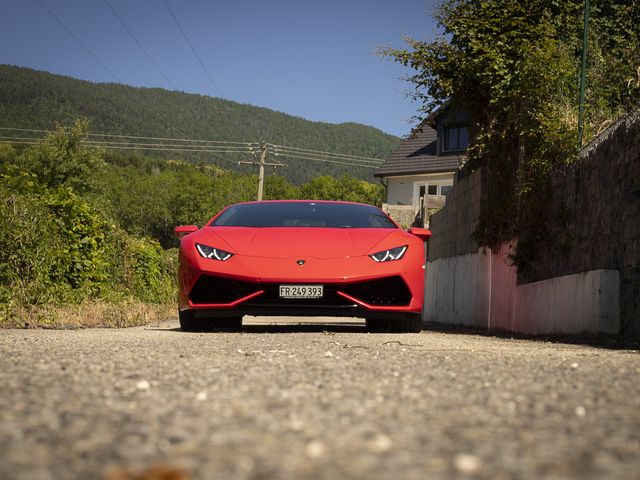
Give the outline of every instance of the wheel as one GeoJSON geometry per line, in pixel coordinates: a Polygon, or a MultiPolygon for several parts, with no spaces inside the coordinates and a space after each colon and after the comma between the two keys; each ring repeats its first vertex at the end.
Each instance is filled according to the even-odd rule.
{"type": "Polygon", "coordinates": [[[412,316],[408,318],[392,319],[366,318],[366,326],[368,330],[378,331],[405,333],[419,333],[422,329],[422,320],[420,316],[412,316]]]}
{"type": "Polygon", "coordinates": [[[202,327],[195,319],[191,310],[178,310],[180,326],[182,331],[191,332],[202,331],[202,327]]]}
{"type": "Polygon", "coordinates": [[[183,331],[190,332],[206,332],[214,330],[221,331],[239,331],[242,326],[242,317],[199,318],[194,317],[192,310],[179,310],[179,316],[180,326],[183,331]]]}

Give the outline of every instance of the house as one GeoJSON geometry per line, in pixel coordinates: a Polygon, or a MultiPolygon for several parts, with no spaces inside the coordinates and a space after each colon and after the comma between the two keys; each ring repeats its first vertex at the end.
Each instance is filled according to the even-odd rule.
{"type": "Polygon", "coordinates": [[[386,185],[387,197],[383,209],[402,226],[417,225],[424,226],[428,221],[428,210],[441,208],[444,204],[446,193],[452,188],[454,177],[461,164],[469,142],[469,118],[467,113],[445,104],[420,124],[391,154],[382,166],[374,172],[375,176],[381,178],[386,185]]]}

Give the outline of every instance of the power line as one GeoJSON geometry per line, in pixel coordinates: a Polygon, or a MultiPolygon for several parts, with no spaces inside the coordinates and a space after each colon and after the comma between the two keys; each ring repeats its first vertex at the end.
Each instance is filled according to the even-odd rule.
{"type": "Polygon", "coordinates": [[[378,168],[380,165],[360,164],[347,162],[327,159],[314,158],[310,157],[306,157],[301,155],[281,154],[278,154],[275,156],[281,156],[290,158],[303,159],[312,161],[316,161],[326,163],[330,163],[344,165],[361,167],[368,168],[378,168]]]}
{"type": "MultiPolygon", "coordinates": [[[[249,148],[240,149],[236,148],[212,147],[193,145],[167,144],[132,143],[106,142],[86,140],[82,142],[89,146],[110,148],[152,150],[167,150],[187,152],[231,153],[238,154],[255,154],[256,150],[249,148]]],[[[4,140],[10,143],[39,144],[43,137],[27,137],[5,136],[0,136],[0,140],[4,140]]]]}
{"type": "MultiPolygon", "coordinates": [[[[185,139],[164,137],[148,137],[94,133],[87,136],[92,137],[122,138],[138,140],[153,140],[183,142],[178,144],[164,143],[106,141],[100,140],[85,140],[86,145],[97,146],[112,149],[161,151],[245,154],[255,154],[260,145],[256,142],[234,142],[211,140],[185,139]]],[[[366,168],[378,168],[385,160],[340,153],[290,147],[265,143],[266,153],[282,157],[366,168]]],[[[15,143],[37,144],[41,137],[0,136],[0,140],[11,140],[15,143]]],[[[0,127],[0,131],[11,131],[41,133],[50,133],[46,130],[0,127]]],[[[238,161],[224,159],[231,162],[238,163],[238,161]]]]}
{"type": "MultiPolygon", "coordinates": [[[[83,140],[84,144],[95,146],[116,147],[153,147],[178,148],[184,151],[204,151],[230,153],[248,153],[252,154],[257,153],[255,149],[249,147],[243,148],[219,146],[194,145],[155,143],[112,142],[105,141],[83,140]]],[[[29,140],[37,143],[44,137],[29,137],[7,136],[0,136],[0,140],[29,140]]]]}
{"type": "Polygon", "coordinates": [[[309,159],[330,160],[337,162],[355,163],[368,165],[376,167],[382,165],[385,161],[380,161],[362,160],[325,155],[314,154],[302,152],[277,151],[272,153],[277,156],[302,157],[309,159]]]}
{"type": "MultiPolygon", "coordinates": [[[[194,153],[232,153],[236,154],[241,153],[245,154],[249,153],[253,154],[253,152],[223,151],[225,150],[213,150],[204,148],[202,149],[190,149],[166,147],[127,146],[108,145],[89,145],[95,147],[101,147],[112,150],[129,150],[152,151],[160,151],[181,152],[186,153],[190,152],[194,153]]],[[[40,143],[35,139],[30,139],[28,140],[12,140],[7,143],[30,145],[37,145],[40,143]]],[[[219,157],[220,159],[234,163],[239,163],[239,160],[233,160],[223,157],[219,157]]],[[[1,136],[0,139],[4,139],[1,136]]]]}
{"type": "Polygon", "coordinates": [[[89,140],[85,140],[84,143],[94,145],[123,146],[139,146],[162,147],[178,147],[184,149],[186,151],[198,149],[205,149],[208,151],[218,151],[244,153],[255,153],[255,149],[249,146],[244,147],[240,147],[221,145],[214,145],[210,146],[204,145],[193,145],[177,144],[159,143],[137,142],[119,142],[109,141],[89,140]]]}
{"type": "MultiPolygon", "coordinates": [[[[242,151],[236,150],[224,150],[208,148],[196,148],[199,146],[177,148],[160,144],[162,146],[151,146],[144,144],[138,146],[126,144],[97,144],[87,141],[86,143],[92,146],[118,150],[163,151],[190,153],[213,153],[252,154],[256,152],[249,150],[242,151]]],[[[328,163],[366,168],[377,168],[378,165],[363,164],[341,161],[288,154],[276,154],[279,156],[290,158],[328,163]]],[[[37,145],[40,139],[36,138],[0,136],[0,140],[10,140],[9,143],[16,144],[37,145]]],[[[226,161],[238,164],[239,160],[232,160],[225,157],[216,157],[226,161]]],[[[252,164],[256,162],[248,162],[252,164]]]]}
{"type": "Polygon", "coordinates": [[[148,59],[171,87],[175,90],[178,90],[175,86],[168,78],[156,63],[131,30],[117,12],[108,0],[103,0],[106,4],[111,10],[115,16],[121,24],[138,45],[142,51],[148,59]]]}
{"type": "Polygon", "coordinates": [[[91,56],[119,83],[122,83],[120,79],[84,44],[62,21],[59,17],[55,15],[53,11],[46,6],[41,0],[37,0],[40,5],[67,31],[76,41],[79,44],[84,48],[87,53],[91,56]]]}
{"type": "MultiPolygon", "coordinates": [[[[183,142],[206,143],[255,146],[259,144],[256,142],[247,142],[225,141],[214,140],[194,139],[163,137],[155,137],[139,136],[101,133],[88,133],[88,137],[96,136],[103,137],[124,138],[137,139],[158,140],[179,141],[183,142]]],[[[20,131],[29,132],[48,133],[52,133],[52,130],[34,129],[4,127],[0,127],[0,131],[20,131]]]]}
{"type": "Polygon", "coordinates": [[[336,157],[313,154],[308,154],[301,152],[282,152],[280,151],[273,154],[276,156],[281,156],[295,158],[318,159],[319,160],[331,160],[332,162],[343,163],[352,163],[362,165],[369,165],[367,166],[377,167],[383,164],[383,162],[376,162],[361,160],[357,160],[353,159],[336,157]]]}
{"type": "Polygon", "coordinates": [[[331,152],[315,153],[311,150],[297,149],[299,151],[290,150],[279,148],[270,153],[272,153],[277,156],[286,156],[294,158],[303,158],[313,160],[331,160],[332,163],[342,163],[364,165],[375,167],[381,166],[385,161],[381,159],[366,159],[369,157],[364,157],[350,156],[331,152]]]}
{"type": "Polygon", "coordinates": [[[164,3],[171,15],[182,34],[190,47],[194,55],[197,59],[200,65],[214,88],[222,98],[224,96],[216,85],[197,52],[183,29],[174,13],[169,5],[166,0],[163,0],[164,3]]]}
{"type": "Polygon", "coordinates": [[[164,150],[169,150],[185,152],[198,152],[221,153],[250,154],[255,154],[255,150],[234,150],[210,148],[191,146],[156,144],[146,144],[142,143],[136,144],[119,143],[97,142],[85,141],[84,143],[88,145],[98,147],[126,149],[164,150]]]}
{"type": "Polygon", "coordinates": [[[315,153],[308,150],[304,150],[300,149],[296,150],[284,149],[280,148],[273,151],[276,154],[289,154],[310,156],[317,157],[325,157],[340,160],[354,161],[363,163],[367,163],[380,164],[384,163],[384,159],[370,158],[366,158],[330,152],[322,153],[315,153]]]}
{"type": "Polygon", "coordinates": [[[302,153],[316,154],[320,154],[330,156],[338,156],[347,158],[351,158],[355,160],[367,160],[384,162],[384,160],[372,157],[368,157],[350,154],[346,154],[308,149],[272,144],[276,151],[284,150],[293,151],[298,151],[302,153]]]}
{"type": "MultiPolygon", "coordinates": [[[[384,163],[384,159],[331,152],[300,148],[274,144],[267,144],[270,153],[277,155],[297,158],[301,156],[327,158],[337,160],[346,160],[352,162],[380,164],[384,163]]],[[[180,138],[170,137],[154,137],[98,133],[88,133],[89,137],[123,138],[128,139],[169,141],[192,143],[212,144],[212,147],[217,146],[228,148],[242,148],[242,146],[249,148],[258,148],[259,142],[244,142],[213,140],[180,138]],[[239,147],[231,147],[236,145],[239,147]]],[[[8,127],[0,127],[0,131],[15,131],[45,133],[50,133],[52,130],[18,128],[8,127]]],[[[208,146],[206,145],[195,145],[198,146],[208,146]]],[[[163,143],[158,145],[167,145],[163,143]]],[[[189,146],[184,145],[185,148],[189,146]]]]}
{"type": "MultiPolygon", "coordinates": [[[[148,147],[139,147],[117,146],[106,145],[102,147],[107,149],[118,150],[129,150],[152,151],[184,152],[183,153],[189,152],[202,153],[239,153],[241,152],[236,152],[214,151],[206,149],[193,149],[187,150],[179,148],[148,147]]],[[[233,163],[238,163],[238,160],[232,160],[224,158],[223,159],[233,163]]]]}

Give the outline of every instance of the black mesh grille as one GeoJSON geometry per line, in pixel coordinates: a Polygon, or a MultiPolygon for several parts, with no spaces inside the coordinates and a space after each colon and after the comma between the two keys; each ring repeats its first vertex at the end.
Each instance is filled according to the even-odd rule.
{"type": "Polygon", "coordinates": [[[264,293],[246,302],[246,306],[294,306],[298,305],[311,306],[353,306],[352,302],[338,294],[338,290],[370,305],[379,306],[407,306],[411,299],[411,293],[404,281],[398,276],[376,280],[347,284],[324,284],[324,295],[322,299],[280,299],[279,294],[279,283],[252,283],[211,276],[202,275],[197,281],[190,294],[190,300],[195,304],[227,304],[264,289],[264,293]]]}
{"type": "Polygon", "coordinates": [[[231,303],[250,294],[260,290],[260,285],[223,278],[203,275],[197,281],[190,294],[190,300],[195,304],[226,304],[231,303]]]}
{"type": "Polygon", "coordinates": [[[396,276],[382,279],[346,285],[339,287],[341,291],[349,295],[370,305],[377,306],[404,306],[408,305],[412,297],[411,293],[405,282],[400,277],[396,276]]]}

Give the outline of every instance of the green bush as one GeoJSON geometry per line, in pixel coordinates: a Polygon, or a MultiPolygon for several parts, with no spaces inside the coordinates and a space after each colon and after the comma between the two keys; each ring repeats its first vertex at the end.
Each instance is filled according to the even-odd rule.
{"type": "Polygon", "coordinates": [[[170,302],[175,300],[175,285],[174,279],[176,265],[174,261],[176,250],[164,252],[160,245],[157,241],[148,239],[139,239],[127,237],[126,253],[122,256],[123,260],[121,267],[128,277],[126,282],[130,295],[145,302],[152,303],[170,302]]]}
{"type": "Polygon", "coordinates": [[[0,214],[4,220],[0,225],[0,298],[3,304],[34,305],[48,303],[76,302],[89,297],[104,297],[116,299],[131,297],[145,302],[158,303],[174,300],[175,251],[164,252],[156,240],[132,238],[110,222],[97,210],[70,190],[64,189],[27,194],[8,190],[5,185],[0,184],[0,214]]]}
{"type": "MultiPolygon", "coordinates": [[[[18,154],[11,148],[0,148],[0,216],[3,220],[0,224],[0,324],[25,324],[12,318],[19,312],[39,307],[81,303],[86,300],[98,299],[124,303],[134,301],[159,304],[175,301],[175,251],[164,252],[157,240],[132,237],[110,219],[98,202],[93,201],[88,193],[81,195],[73,187],[83,189],[92,183],[87,179],[83,161],[96,165],[91,155],[76,155],[73,149],[66,151],[68,155],[60,162],[73,158],[73,168],[57,181],[44,182],[36,171],[36,167],[23,159],[34,159],[34,151],[39,152],[42,148],[38,146],[18,154]]],[[[62,129],[52,136],[65,136],[71,134],[62,129]]],[[[60,141],[48,140],[54,144],[67,145],[60,141]]]]}
{"type": "Polygon", "coordinates": [[[0,224],[0,302],[5,306],[13,306],[26,303],[30,304],[43,303],[54,300],[54,281],[51,275],[60,260],[64,244],[58,230],[58,226],[46,205],[37,198],[9,191],[0,184],[0,216],[3,220],[0,224]]]}

